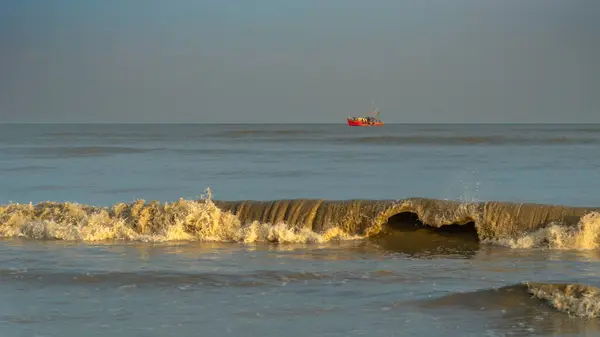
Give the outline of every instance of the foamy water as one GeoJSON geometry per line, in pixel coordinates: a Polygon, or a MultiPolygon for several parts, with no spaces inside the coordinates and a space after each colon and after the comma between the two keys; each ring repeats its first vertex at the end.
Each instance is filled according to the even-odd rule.
{"type": "Polygon", "coordinates": [[[0,125],[0,237],[1,326],[8,335],[80,336],[82,330],[88,335],[197,335],[323,336],[464,335],[598,335],[598,263],[600,187],[598,147],[600,128],[588,126],[393,126],[358,130],[335,126],[55,125],[0,125]]]}
{"type": "Polygon", "coordinates": [[[310,228],[300,228],[288,225],[284,222],[272,223],[262,223],[258,221],[243,223],[235,214],[219,209],[210,198],[210,188],[207,195],[199,200],[181,200],[170,203],[147,202],[140,200],[130,204],[120,203],[108,208],[70,203],[45,203],[21,205],[15,204],[0,206],[0,236],[5,238],[20,237],[32,239],[54,239],[70,241],[84,241],[88,242],[113,240],[152,242],[175,241],[200,241],[233,242],[323,243],[332,240],[353,240],[361,237],[345,232],[342,228],[334,227],[322,233],[313,232],[310,228]]]}

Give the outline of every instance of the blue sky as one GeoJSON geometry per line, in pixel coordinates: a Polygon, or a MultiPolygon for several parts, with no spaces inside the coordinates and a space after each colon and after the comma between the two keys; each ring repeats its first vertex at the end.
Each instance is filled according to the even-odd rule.
{"type": "Polygon", "coordinates": [[[0,115],[3,121],[84,122],[342,122],[347,115],[366,113],[374,99],[386,122],[600,122],[600,21],[600,2],[596,0],[486,0],[424,1],[378,0],[228,1],[204,0],[144,1],[122,0],[85,1],[63,0],[43,1],[5,0],[0,3],[0,115]]]}

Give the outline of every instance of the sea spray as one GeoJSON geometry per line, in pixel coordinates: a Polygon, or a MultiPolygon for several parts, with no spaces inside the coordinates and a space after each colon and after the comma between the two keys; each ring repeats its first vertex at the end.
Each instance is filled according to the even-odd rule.
{"type": "Polygon", "coordinates": [[[322,242],[339,239],[351,239],[356,237],[335,228],[323,233],[316,233],[306,229],[289,226],[282,222],[272,224],[252,221],[243,225],[237,216],[216,206],[212,201],[210,189],[198,200],[180,200],[171,203],[147,202],[138,200],[130,204],[120,203],[107,208],[90,206],[67,202],[63,203],[47,202],[36,204],[13,204],[0,206],[0,237],[24,237],[34,239],[49,239],[91,241],[120,240],[151,241],[176,241],[265,242],[297,243],[322,242]]]}
{"type": "Polygon", "coordinates": [[[598,249],[600,244],[600,213],[596,212],[591,212],[582,217],[576,226],[566,226],[560,223],[553,223],[546,227],[535,230],[521,235],[514,238],[501,238],[490,241],[512,248],[545,248],[565,250],[577,249],[578,250],[589,250],[598,249]]]}

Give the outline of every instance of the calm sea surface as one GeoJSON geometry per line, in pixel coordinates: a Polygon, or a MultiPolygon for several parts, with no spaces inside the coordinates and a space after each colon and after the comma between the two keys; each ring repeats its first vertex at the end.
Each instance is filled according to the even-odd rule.
{"type": "MultiPolygon", "coordinates": [[[[561,311],[521,289],[520,282],[562,282],[600,286],[600,253],[594,248],[552,249],[516,248],[475,242],[456,244],[449,235],[426,233],[419,246],[402,244],[408,240],[402,234],[392,239],[322,240],[316,243],[295,243],[163,240],[71,240],[25,235],[5,235],[0,242],[0,336],[338,336],[543,336],[600,335],[600,322],[561,311]]],[[[420,197],[470,202],[492,200],[600,207],[600,125],[388,125],[378,128],[350,128],[344,125],[220,125],[0,124],[0,203],[74,202],[82,205],[105,206],[142,199],[173,202],[179,199],[198,199],[209,186],[216,200],[334,199],[397,199],[420,197]]],[[[17,214],[3,217],[4,227],[17,221],[17,214]]],[[[88,223],[68,223],[79,232],[88,223]]],[[[46,233],[56,226],[52,223],[44,223],[46,233]]],[[[63,210],[65,220],[76,211],[63,210]]]]}

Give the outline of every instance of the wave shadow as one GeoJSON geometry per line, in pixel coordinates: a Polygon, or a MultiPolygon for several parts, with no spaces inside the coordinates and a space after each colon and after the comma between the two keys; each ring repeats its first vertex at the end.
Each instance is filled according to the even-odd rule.
{"type": "Polygon", "coordinates": [[[470,222],[466,224],[455,224],[444,226],[439,228],[428,226],[421,221],[416,213],[410,212],[401,212],[391,216],[383,226],[382,232],[370,238],[370,241],[385,250],[417,257],[433,257],[437,255],[444,255],[444,257],[455,256],[466,258],[474,257],[480,247],[477,231],[474,222],[470,222]]]}

